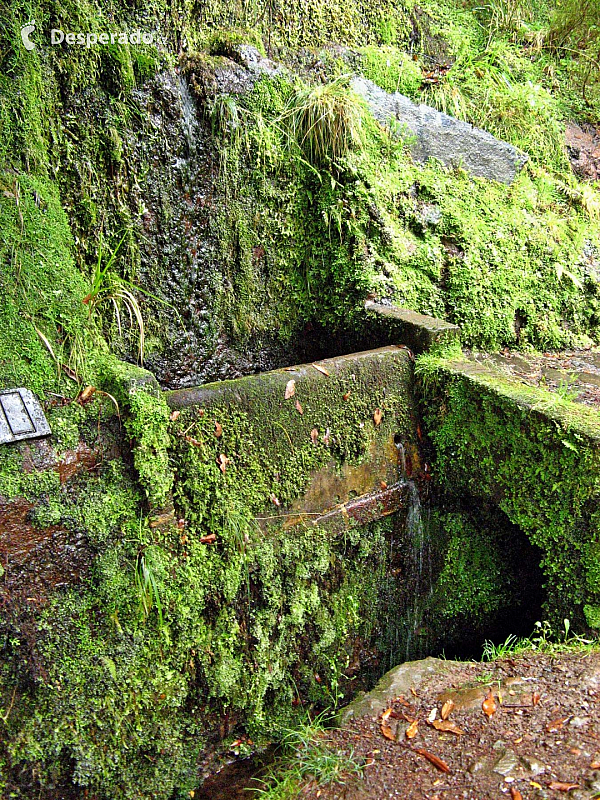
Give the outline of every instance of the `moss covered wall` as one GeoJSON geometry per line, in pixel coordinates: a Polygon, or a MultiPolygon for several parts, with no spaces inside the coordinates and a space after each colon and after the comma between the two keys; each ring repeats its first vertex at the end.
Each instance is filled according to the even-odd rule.
{"type": "MultiPolygon", "coordinates": [[[[0,760],[3,790],[23,797],[70,780],[103,798],[167,796],[195,788],[201,762],[221,738],[245,733],[260,742],[308,708],[332,705],[395,660],[394,621],[401,597],[390,574],[393,531],[403,517],[336,531],[309,524],[286,525],[288,516],[319,470],[326,468],[333,475],[359,468],[381,449],[386,471],[370,475],[363,490],[375,489],[381,476],[397,479],[395,432],[409,442],[415,439],[411,360],[400,348],[322,364],[328,376],[310,366],[194,390],[191,406],[176,392],[182,411],[164,420],[151,385],[142,386],[139,371],[125,369],[114,392],[137,407],[137,455],[157,472],[147,486],[150,501],[166,473],[172,477],[178,524],[164,530],[152,527],[143,512],[142,492],[131,467],[107,453],[92,472],[77,475],[62,483],[53,464],[38,463],[33,475],[24,475],[21,462],[27,445],[2,451],[0,495],[28,499],[29,517],[41,537],[52,535],[51,525],[82,536],[92,555],[80,581],[35,597],[24,591],[4,592],[0,694],[6,709],[0,760]],[[290,379],[296,380],[295,395],[285,400],[285,388],[290,379]]],[[[93,447],[97,408],[90,404],[75,408],[58,409],[49,416],[55,431],[51,441],[59,453],[83,440],[93,447]]],[[[5,532],[0,521],[0,544],[5,547],[5,532]]]]}
{"type": "Polygon", "coordinates": [[[542,553],[541,563],[547,597],[545,611],[554,625],[560,630],[564,616],[576,624],[597,627],[600,590],[598,575],[600,428],[595,411],[535,388],[494,375],[465,360],[425,356],[419,368],[423,401],[424,423],[434,451],[433,468],[437,484],[441,491],[457,496],[469,495],[480,501],[491,499],[542,553]]]}

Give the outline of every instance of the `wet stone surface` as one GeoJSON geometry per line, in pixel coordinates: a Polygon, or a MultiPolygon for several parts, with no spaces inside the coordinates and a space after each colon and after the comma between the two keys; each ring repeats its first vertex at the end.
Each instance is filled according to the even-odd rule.
{"type": "Polygon", "coordinates": [[[506,350],[499,354],[472,353],[471,357],[478,363],[499,373],[515,377],[524,383],[558,393],[567,398],[591,407],[600,407],[600,349],[564,351],[559,353],[546,353],[539,355],[527,354],[506,350]]]}

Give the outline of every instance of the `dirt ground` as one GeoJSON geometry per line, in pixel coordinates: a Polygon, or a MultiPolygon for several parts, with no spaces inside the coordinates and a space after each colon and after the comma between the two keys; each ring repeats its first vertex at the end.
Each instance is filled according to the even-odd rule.
{"type": "Polygon", "coordinates": [[[600,796],[600,652],[584,652],[553,655],[530,654],[504,658],[496,662],[455,664],[444,674],[433,675],[416,688],[393,699],[379,716],[353,719],[342,728],[325,734],[328,748],[352,757],[364,766],[359,776],[352,776],[343,784],[323,786],[307,777],[299,797],[323,800],[359,800],[392,798],[441,800],[499,798],[531,800],[567,798],[574,800],[589,800],[600,796]]]}

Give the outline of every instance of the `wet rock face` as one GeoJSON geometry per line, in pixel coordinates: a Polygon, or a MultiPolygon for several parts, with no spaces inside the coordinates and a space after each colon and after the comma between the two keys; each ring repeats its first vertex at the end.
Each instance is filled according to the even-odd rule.
{"type": "Polygon", "coordinates": [[[27,594],[27,601],[45,602],[50,589],[77,584],[91,563],[91,553],[83,534],[70,531],[59,524],[44,528],[36,525],[31,517],[35,505],[22,498],[9,501],[0,496],[0,557],[3,584],[0,599],[10,601],[27,594]]]}
{"type": "Polygon", "coordinates": [[[386,126],[395,120],[401,135],[407,134],[412,138],[411,149],[415,158],[421,161],[434,158],[449,166],[461,166],[473,175],[504,183],[511,184],[528,157],[509,144],[498,139],[486,132],[424,105],[417,105],[399,93],[388,94],[373,82],[362,78],[354,78],[352,87],[365,100],[376,119],[386,126]]]}
{"type": "MultiPolygon", "coordinates": [[[[93,551],[83,530],[75,530],[62,522],[50,526],[37,523],[37,512],[44,504],[44,499],[33,502],[23,497],[7,498],[0,495],[0,605],[19,605],[23,600],[42,605],[54,589],[77,584],[84,578],[93,560],[93,551]]],[[[113,458],[120,455],[114,446],[91,447],[81,440],[75,448],[62,452],[59,458],[48,440],[41,440],[22,446],[23,472],[32,473],[50,469],[56,471],[66,492],[70,492],[70,483],[79,476],[93,470],[106,458],[113,458]]]]}
{"type": "Polygon", "coordinates": [[[582,179],[595,181],[600,178],[600,129],[590,124],[578,124],[571,122],[566,126],[565,137],[567,151],[573,172],[582,179]]]}

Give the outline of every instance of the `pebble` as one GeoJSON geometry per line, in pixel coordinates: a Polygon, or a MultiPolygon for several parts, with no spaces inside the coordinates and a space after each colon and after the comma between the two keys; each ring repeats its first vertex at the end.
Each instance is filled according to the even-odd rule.
{"type": "Polygon", "coordinates": [[[589,722],[589,718],[576,716],[570,720],[569,725],[576,728],[582,728],[587,726],[589,722]]]}
{"type": "Polygon", "coordinates": [[[521,757],[521,763],[530,774],[534,777],[541,774],[546,771],[546,766],[542,762],[536,758],[532,756],[525,755],[521,757]]]}
{"type": "Polygon", "coordinates": [[[519,766],[519,759],[513,751],[507,750],[494,765],[493,771],[505,777],[510,777],[519,766]]]}

